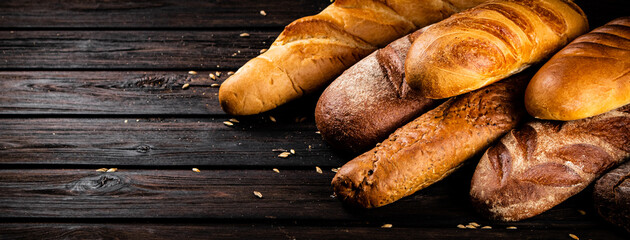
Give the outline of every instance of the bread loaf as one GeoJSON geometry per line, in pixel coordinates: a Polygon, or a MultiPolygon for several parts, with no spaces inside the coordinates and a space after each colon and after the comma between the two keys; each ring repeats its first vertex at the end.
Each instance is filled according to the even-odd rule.
{"type": "Polygon", "coordinates": [[[519,74],[510,79],[467,94],[450,99],[397,130],[378,146],[354,159],[342,166],[332,181],[332,186],[339,199],[347,203],[367,208],[383,206],[409,195],[442,179],[459,167],[467,159],[486,148],[492,142],[514,127],[526,115],[522,101],[525,86],[531,75],[519,74]]]}
{"type": "Polygon", "coordinates": [[[495,82],[520,71],[552,54],[574,38],[588,30],[587,20],[581,9],[571,1],[565,0],[508,0],[488,2],[452,16],[433,25],[414,41],[408,54],[405,67],[406,79],[411,87],[420,90],[424,96],[431,98],[446,98],[474,90],[495,82]]]}
{"type": "Polygon", "coordinates": [[[369,0],[337,0],[319,14],[298,19],[287,26],[266,52],[248,62],[223,83],[219,91],[219,100],[224,112],[235,115],[249,115],[263,112],[324,87],[344,70],[375,50],[408,33],[426,25],[440,20],[455,12],[474,6],[486,0],[391,0],[384,1],[369,0]]]}
{"type": "Polygon", "coordinates": [[[512,131],[500,140],[500,142],[488,149],[481,159],[473,175],[470,192],[473,203],[479,211],[493,219],[505,221],[516,221],[537,215],[553,207],[582,190],[601,174],[630,156],[630,105],[590,118],[567,122],[535,120],[527,123],[518,129],[512,131]]]}
{"type": "Polygon", "coordinates": [[[630,162],[626,162],[626,163],[613,170],[606,174],[597,181],[594,188],[594,199],[595,207],[600,215],[609,222],[626,229],[626,231],[630,232],[630,162]]]}
{"type": "Polygon", "coordinates": [[[529,84],[525,96],[525,102],[527,110],[532,116],[543,119],[560,120],[574,120],[588,117],[603,113],[630,103],[630,16],[614,20],[603,26],[595,29],[591,32],[579,37],[552,57],[537,73],[529,84]]]}
{"type": "Polygon", "coordinates": [[[315,122],[323,138],[333,147],[349,153],[357,154],[365,151],[384,139],[402,125],[437,105],[438,101],[421,97],[417,91],[411,89],[404,80],[404,62],[406,54],[412,41],[423,30],[418,30],[412,34],[408,35],[393,42],[384,48],[376,51],[360,61],[347,70],[330,84],[320,97],[315,110],[315,122]]]}

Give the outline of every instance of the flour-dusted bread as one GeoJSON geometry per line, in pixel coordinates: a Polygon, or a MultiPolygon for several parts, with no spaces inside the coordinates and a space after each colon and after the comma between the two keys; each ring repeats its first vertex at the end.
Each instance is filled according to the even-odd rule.
{"type": "Polygon", "coordinates": [[[266,52],[249,61],[223,83],[219,91],[219,100],[224,112],[235,115],[250,115],[270,110],[280,105],[309,93],[316,91],[324,87],[344,70],[375,50],[419,28],[447,17],[453,13],[476,5],[487,0],[337,0],[319,14],[302,18],[289,24],[266,52]]]}
{"type": "Polygon", "coordinates": [[[505,1],[491,1],[454,15],[433,25],[414,41],[407,56],[405,67],[406,79],[410,86],[422,92],[424,96],[437,99],[450,97],[474,90],[495,82],[520,71],[550,56],[574,38],[588,30],[587,20],[581,9],[571,1],[565,0],[507,0],[505,1]]]}
{"type": "Polygon", "coordinates": [[[585,118],[606,112],[630,103],[630,17],[624,17],[612,21],[607,24],[579,37],[557,53],[538,71],[529,84],[525,96],[525,102],[527,110],[532,116],[543,119],[558,120],[573,120],[585,118]]]}
{"type": "Polygon", "coordinates": [[[384,139],[398,128],[414,118],[436,106],[439,101],[422,97],[419,92],[411,89],[404,80],[404,60],[412,41],[423,31],[419,30],[411,34],[399,39],[369,55],[347,70],[330,84],[320,97],[315,110],[315,122],[323,138],[333,147],[342,151],[357,154],[365,151],[384,139]]]}
{"type": "Polygon", "coordinates": [[[598,180],[595,185],[593,194],[595,207],[600,215],[609,222],[626,229],[626,231],[630,232],[630,162],[626,162],[626,163],[607,173],[598,180]]]}
{"type": "Polygon", "coordinates": [[[331,183],[339,199],[350,204],[370,208],[386,205],[426,187],[447,176],[462,165],[464,161],[482,151],[494,141],[511,129],[526,115],[522,99],[527,82],[533,74],[518,74],[511,78],[461,96],[454,97],[395,131],[385,141],[341,167],[331,183]]]}
{"type": "Polygon", "coordinates": [[[630,156],[630,104],[621,108],[590,118],[566,122],[538,120],[534,120],[510,132],[495,145],[489,148],[481,159],[472,178],[470,194],[476,209],[493,219],[505,221],[516,221],[537,215],[553,207],[582,190],[608,169],[620,163],[630,156]]]}

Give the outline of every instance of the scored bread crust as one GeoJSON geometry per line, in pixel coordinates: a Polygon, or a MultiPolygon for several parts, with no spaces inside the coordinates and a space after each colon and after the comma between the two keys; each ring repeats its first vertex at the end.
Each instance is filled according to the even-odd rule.
{"type": "Polygon", "coordinates": [[[536,120],[527,123],[516,130],[512,130],[495,145],[488,149],[478,164],[471,182],[470,196],[477,210],[493,219],[505,221],[517,221],[537,215],[553,207],[581,191],[605,171],[630,157],[630,104],[621,108],[590,118],[567,122],[536,120]]]}
{"type": "Polygon", "coordinates": [[[491,1],[454,15],[433,25],[414,41],[408,54],[405,65],[406,79],[410,86],[421,91],[424,96],[437,99],[451,97],[483,87],[518,72],[544,59],[573,39],[588,30],[588,23],[586,17],[580,8],[571,1],[563,0],[508,0],[506,1],[491,1]]]}
{"type": "Polygon", "coordinates": [[[522,100],[524,89],[532,73],[528,72],[513,76],[509,79],[449,100],[400,128],[393,133],[377,147],[361,155],[342,166],[331,182],[339,199],[349,204],[369,208],[382,206],[409,195],[442,179],[461,166],[464,161],[483,150],[495,140],[514,127],[526,115],[522,100]]]}
{"type": "Polygon", "coordinates": [[[318,14],[298,19],[287,26],[266,52],[249,61],[223,83],[219,90],[219,100],[224,112],[235,115],[251,115],[267,111],[287,102],[322,88],[343,71],[375,50],[398,38],[430,23],[438,21],[453,13],[476,5],[487,0],[392,0],[385,1],[369,0],[338,0],[318,14]]]}
{"type": "Polygon", "coordinates": [[[530,82],[525,95],[526,108],[531,115],[538,118],[563,121],[581,119],[597,115],[625,105],[630,103],[630,17],[623,17],[614,20],[576,39],[552,57],[538,72],[530,82]]]}
{"type": "Polygon", "coordinates": [[[626,229],[626,231],[630,232],[630,162],[626,162],[626,163],[607,173],[596,182],[593,192],[594,202],[595,207],[600,215],[609,222],[626,229]]]}
{"type": "Polygon", "coordinates": [[[422,97],[417,91],[411,89],[404,80],[404,60],[412,41],[422,32],[424,28],[391,43],[385,47],[376,51],[352,66],[331,83],[321,95],[315,109],[315,121],[318,129],[326,142],[336,149],[355,154],[363,152],[384,139],[397,128],[437,105],[439,101],[422,97]]]}

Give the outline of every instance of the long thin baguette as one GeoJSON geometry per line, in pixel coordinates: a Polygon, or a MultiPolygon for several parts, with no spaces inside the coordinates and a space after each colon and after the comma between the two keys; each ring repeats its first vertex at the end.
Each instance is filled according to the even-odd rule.
{"type": "Polygon", "coordinates": [[[522,100],[526,84],[531,74],[519,74],[509,79],[470,93],[450,99],[444,103],[395,131],[390,137],[378,146],[347,163],[340,169],[332,181],[333,189],[342,201],[367,208],[383,206],[415,192],[445,177],[459,167],[467,159],[483,150],[495,140],[514,127],[526,115],[522,100]]]}
{"type": "Polygon", "coordinates": [[[567,0],[506,0],[504,1],[492,1],[454,15],[433,25],[414,41],[408,54],[405,66],[406,79],[410,86],[422,92],[424,96],[431,98],[446,98],[474,90],[495,82],[520,71],[546,58],[576,37],[588,30],[588,23],[585,15],[577,5],[567,0]]]}
{"type": "Polygon", "coordinates": [[[488,0],[337,0],[319,14],[298,19],[287,26],[266,52],[248,62],[223,83],[219,91],[219,100],[224,112],[235,115],[250,115],[270,110],[289,101],[323,88],[344,70],[375,50],[414,30],[445,18],[454,13],[488,0]]]}
{"type": "Polygon", "coordinates": [[[488,149],[481,159],[472,178],[470,194],[477,209],[490,218],[505,221],[516,221],[537,215],[549,209],[581,191],[605,171],[630,157],[630,104],[621,108],[589,118],[567,122],[537,120],[530,122],[506,135],[500,142],[488,149]]]}

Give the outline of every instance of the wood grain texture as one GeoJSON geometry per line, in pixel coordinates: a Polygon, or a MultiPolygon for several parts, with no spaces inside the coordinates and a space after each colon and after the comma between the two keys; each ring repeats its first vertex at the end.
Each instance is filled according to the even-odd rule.
{"type": "MultiPolygon", "coordinates": [[[[107,173],[97,172],[93,169],[16,169],[0,170],[0,217],[6,220],[13,219],[36,218],[101,220],[112,219],[161,219],[169,221],[176,219],[197,219],[216,220],[227,219],[243,221],[280,220],[328,221],[333,220],[390,223],[402,226],[443,227],[455,228],[457,224],[475,221],[481,224],[501,226],[506,225],[485,220],[473,211],[467,198],[465,181],[471,173],[463,172],[391,205],[369,211],[346,208],[336,199],[331,196],[332,192],[329,183],[334,173],[326,169],[321,175],[313,169],[305,170],[295,170],[280,168],[280,174],[269,169],[255,170],[221,169],[215,170],[202,168],[198,174],[190,170],[132,169],[119,168],[117,172],[107,173]],[[252,191],[259,191],[264,195],[262,199],[255,197],[252,191]]],[[[579,214],[577,209],[586,207],[583,202],[591,196],[582,194],[550,211],[530,220],[512,224],[533,229],[542,228],[594,227],[601,224],[592,218],[579,214]]]]}
{"type": "Polygon", "coordinates": [[[175,0],[165,0],[145,1],[123,0],[100,1],[92,0],[87,1],[77,0],[63,1],[5,0],[0,2],[0,28],[149,28],[184,28],[265,27],[283,27],[292,21],[303,16],[312,15],[317,13],[331,3],[327,0],[285,0],[263,1],[250,0],[226,1],[194,0],[179,1],[175,0]],[[265,10],[266,16],[260,14],[260,10],[265,10]]]}
{"type": "Polygon", "coordinates": [[[144,223],[136,224],[126,224],[112,223],[108,224],[70,223],[0,223],[0,237],[7,239],[19,238],[36,239],[46,238],[81,239],[175,239],[179,238],[194,239],[333,239],[341,240],[372,239],[514,239],[570,239],[568,233],[574,234],[582,239],[623,239],[623,236],[612,232],[608,229],[589,228],[583,229],[578,228],[539,230],[524,229],[516,230],[508,230],[504,228],[485,230],[446,228],[414,228],[402,225],[395,225],[390,229],[380,228],[379,222],[363,224],[356,226],[333,222],[339,225],[310,225],[299,222],[286,224],[273,222],[271,223],[239,224],[183,224],[179,223],[159,224],[144,223]]]}
{"type": "Polygon", "coordinates": [[[123,69],[152,70],[198,70],[202,69],[219,70],[233,70],[238,68],[250,59],[258,55],[263,48],[268,48],[281,30],[254,30],[250,31],[224,30],[208,31],[204,30],[142,31],[67,31],[45,30],[38,31],[20,30],[1,30],[0,35],[0,44],[1,48],[0,69],[26,70],[41,69],[49,70],[66,69],[91,69],[104,70],[123,69]],[[244,32],[250,33],[249,37],[239,37],[244,32]]]}
{"type": "Polygon", "coordinates": [[[340,167],[346,160],[330,151],[318,134],[311,117],[309,123],[294,123],[294,118],[287,119],[278,117],[275,123],[267,120],[241,118],[241,122],[232,127],[224,126],[227,116],[218,118],[8,118],[0,119],[0,165],[12,164],[64,164],[122,166],[236,166],[242,167],[315,166],[340,167]],[[280,149],[294,149],[297,153],[287,158],[276,157],[280,153],[271,150],[280,149]]]}

